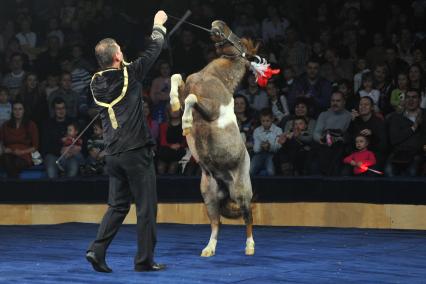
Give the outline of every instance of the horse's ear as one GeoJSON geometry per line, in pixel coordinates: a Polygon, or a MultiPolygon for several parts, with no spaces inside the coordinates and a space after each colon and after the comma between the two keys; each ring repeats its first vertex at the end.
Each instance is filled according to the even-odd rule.
{"type": "Polygon", "coordinates": [[[246,47],[247,51],[247,55],[248,54],[252,56],[256,55],[259,45],[259,43],[255,44],[257,45],[255,47],[254,44],[252,40],[251,39],[243,38],[241,40],[242,44],[246,47]]]}

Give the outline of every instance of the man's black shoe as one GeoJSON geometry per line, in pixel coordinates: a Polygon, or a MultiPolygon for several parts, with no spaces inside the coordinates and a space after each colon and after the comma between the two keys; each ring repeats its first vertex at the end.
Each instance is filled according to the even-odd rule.
{"type": "Polygon", "coordinates": [[[86,259],[92,264],[94,270],[99,271],[97,272],[111,273],[112,271],[113,270],[109,268],[106,263],[105,260],[100,260],[98,259],[93,251],[88,251],[86,255],[86,259]]]}
{"type": "Polygon", "coordinates": [[[148,271],[160,271],[165,269],[166,267],[167,266],[163,264],[159,264],[155,263],[149,266],[137,266],[135,267],[135,271],[141,272],[148,271]]]}

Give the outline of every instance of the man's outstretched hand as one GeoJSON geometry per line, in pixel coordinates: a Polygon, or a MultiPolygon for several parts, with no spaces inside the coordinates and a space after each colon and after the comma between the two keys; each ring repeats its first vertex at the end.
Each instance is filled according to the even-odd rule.
{"type": "Polygon", "coordinates": [[[167,14],[162,10],[159,10],[156,14],[154,18],[154,25],[162,25],[166,22],[168,17],[167,18],[167,14]]]}

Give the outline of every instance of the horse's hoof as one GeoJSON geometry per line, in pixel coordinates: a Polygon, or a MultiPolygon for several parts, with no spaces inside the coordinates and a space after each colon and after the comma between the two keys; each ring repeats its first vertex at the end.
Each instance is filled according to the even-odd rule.
{"type": "Polygon", "coordinates": [[[190,134],[190,129],[192,128],[184,128],[182,134],[184,136],[186,136],[190,134]]]}
{"type": "Polygon", "coordinates": [[[171,103],[171,108],[172,112],[175,112],[179,110],[180,108],[180,104],[178,100],[177,102],[175,102],[171,103]]]}
{"type": "Polygon", "coordinates": [[[203,249],[202,254],[201,252],[201,257],[210,257],[215,255],[215,251],[213,249],[206,247],[208,248],[203,249]]]}
{"type": "Polygon", "coordinates": [[[248,255],[254,255],[255,251],[255,243],[253,242],[246,242],[245,254],[248,255]]]}

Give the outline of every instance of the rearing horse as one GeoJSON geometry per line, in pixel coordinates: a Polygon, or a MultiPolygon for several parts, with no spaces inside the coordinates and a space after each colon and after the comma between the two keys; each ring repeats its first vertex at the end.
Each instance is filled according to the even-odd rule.
{"type": "Polygon", "coordinates": [[[189,148],[201,167],[202,173],[200,188],[211,224],[211,236],[207,246],[203,250],[200,256],[209,257],[214,255],[216,247],[221,215],[230,218],[236,218],[243,217],[246,225],[247,238],[245,251],[246,255],[253,255],[255,250],[252,229],[252,213],[251,209],[252,189],[249,173],[250,159],[244,143],[240,134],[234,110],[233,94],[236,87],[242,79],[250,65],[245,56],[254,56],[257,50],[251,41],[238,38],[223,21],[219,21],[212,22],[211,37],[215,44],[217,53],[222,56],[211,62],[200,71],[189,76],[184,83],[180,74],[174,74],[171,78],[170,102],[173,110],[178,110],[183,104],[184,110],[182,121],[183,133],[186,137],[189,148]]]}

